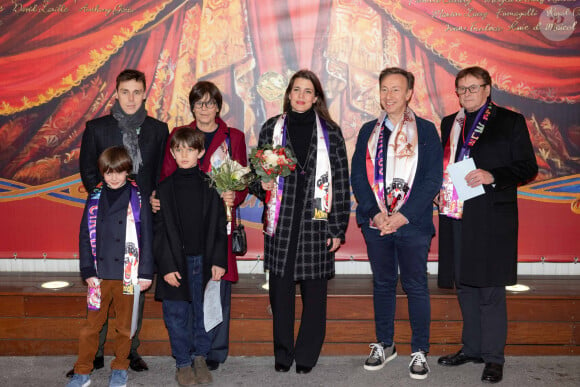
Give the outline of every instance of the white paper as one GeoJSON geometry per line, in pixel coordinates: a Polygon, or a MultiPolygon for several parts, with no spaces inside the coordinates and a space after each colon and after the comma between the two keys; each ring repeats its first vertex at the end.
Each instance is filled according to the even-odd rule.
{"type": "Polygon", "coordinates": [[[473,188],[468,186],[465,177],[468,173],[476,169],[475,163],[472,158],[468,158],[450,165],[448,166],[447,170],[456,190],[460,200],[464,201],[484,194],[485,192],[482,184],[473,188]]]}
{"type": "Polygon", "coordinates": [[[130,336],[132,339],[137,329],[139,313],[139,308],[140,290],[140,286],[138,283],[133,285],[134,298],[132,314],[131,328],[131,332],[130,336]]]}
{"type": "Polygon", "coordinates": [[[220,281],[216,281],[210,280],[206,286],[204,294],[203,310],[204,316],[204,324],[206,332],[208,332],[223,321],[223,320],[220,291],[220,281]]]}

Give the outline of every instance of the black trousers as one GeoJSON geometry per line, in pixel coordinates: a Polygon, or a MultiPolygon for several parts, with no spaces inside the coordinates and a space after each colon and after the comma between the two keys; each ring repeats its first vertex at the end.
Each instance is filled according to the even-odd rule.
{"type": "Polygon", "coordinates": [[[507,312],[505,287],[472,287],[461,283],[460,275],[461,259],[461,221],[453,221],[453,231],[455,278],[458,299],[462,314],[463,321],[462,340],[464,353],[469,356],[482,357],[485,362],[505,364],[504,350],[507,339],[507,312]]]}
{"type": "Polygon", "coordinates": [[[297,365],[308,367],[315,367],[325,338],[327,301],[327,288],[328,278],[298,281],[300,288],[303,308],[298,335],[294,344],[295,306],[296,282],[293,278],[293,271],[287,271],[283,277],[276,276],[271,274],[269,278],[269,294],[273,317],[273,329],[275,362],[285,366],[291,366],[295,359],[297,365]]]}

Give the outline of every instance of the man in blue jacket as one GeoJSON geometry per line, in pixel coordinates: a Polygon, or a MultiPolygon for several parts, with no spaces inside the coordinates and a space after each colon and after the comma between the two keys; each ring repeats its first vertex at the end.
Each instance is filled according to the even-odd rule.
{"type": "Polygon", "coordinates": [[[417,117],[408,105],[413,94],[414,80],[413,74],[401,68],[385,68],[379,76],[380,100],[383,111],[379,118],[363,125],[359,133],[352,161],[351,183],[358,205],[356,212],[357,222],[361,228],[367,247],[367,252],[373,274],[373,291],[377,342],[370,344],[371,352],[363,367],[368,370],[378,370],[398,355],[393,341],[396,298],[396,286],[400,269],[402,286],[408,297],[409,315],[412,330],[410,376],[414,379],[425,379],[430,371],[425,356],[429,351],[430,301],[427,280],[427,260],[430,243],[435,231],[433,223],[433,200],[442,182],[442,151],[439,137],[433,123],[417,117]]]}

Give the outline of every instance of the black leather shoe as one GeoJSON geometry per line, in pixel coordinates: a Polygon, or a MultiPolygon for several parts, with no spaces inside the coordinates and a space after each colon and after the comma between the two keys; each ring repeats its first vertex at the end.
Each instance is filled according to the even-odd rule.
{"type": "Polygon", "coordinates": [[[288,372],[290,370],[290,366],[286,366],[279,363],[275,363],[275,370],[278,372],[288,372]]]}
{"type": "MultiPolygon", "coordinates": [[[[102,356],[96,356],[93,362],[93,370],[95,370],[100,369],[104,367],[104,357],[102,356]]],[[[73,368],[66,373],[66,377],[69,378],[71,378],[74,374],[74,368],[73,368]]]]}
{"type": "Polygon", "coordinates": [[[210,371],[213,371],[218,369],[220,364],[219,362],[214,360],[206,359],[206,363],[207,367],[210,371]]]}
{"type": "Polygon", "coordinates": [[[483,359],[479,357],[472,357],[468,356],[461,350],[455,354],[445,356],[438,358],[438,364],[446,366],[456,366],[471,362],[474,363],[483,363],[483,359]]]}
{"type": "Polygon", "coordinates": [[[136,358],[131,358],[129,366],[133,371],[139,372],[146,371],[148,370],[148,366],[144,360],[140,357],[134,357],[136,358]]]}
{"type": "Polygon", "coordinates": [[[102,356],[98,356],[94,358],[93,365],[93,370],[97,370],[103,368],[104,366],[104,357],[102,356]]]}
{"type": "Polygon", "coordinates": [[[296,365],[296,373],[299,374],[307,374],[311,372],[312,368],[313,367],[308,367],[304,366],[296,365]]]}
{"type": "Polygon", "coordinates": [[[486,363],[481,379],[483,382],[492,383],[497,383],[501,381],[503,377],[503,365],[496,363],[486,363]]]}

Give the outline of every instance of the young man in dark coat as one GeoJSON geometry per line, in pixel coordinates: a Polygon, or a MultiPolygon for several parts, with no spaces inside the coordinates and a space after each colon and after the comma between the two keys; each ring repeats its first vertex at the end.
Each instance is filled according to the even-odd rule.
{"type": "Polygon", "coordinates": [[[175,132],[171,139],[171,152],[177,163],[178,169],[160,184],[156,193],[162,208],[154,216],[154,249],[158,272],[155,297],[163,302],[163,316],[169,335],[172,353],[176,360],[176,379],[180,385],[204,384],[213,381],[206,364],[206,359],[211,347],[211,338],[205,328],[204,319],[204,290],[208,280],[219,281],[226,272],[228,262],[227,248],[226,217],[223,202],[217,191],[209,186],[207,175],[200,170],[197,160],[204,155],[204,136],[202,132],[189,127],[182,127],[175,132]]]}
{"type": "MultiPolygon", "coordinates": [[[[119,74],[116,79],[116,100],[111,110],[111,114],[88,121],[82,139],[79,158],[81,179],[87,192],[93,190],[102,179],[97,167],[97,159],[104,150],[113,146],[122,145],[126,147],[132,159],[133,165],[132,173],[141,192],[142,197],[148,198],[156,186],[159,179],[165,146],[168,134],[168,128],[167,124],[148,116],[145,109],[146,87],[145,75],[140,70],[126,69],[119,74]]],[[[138,353],[139,341],[145,293],[141,293],[140,314],[137,331],[133,339],[130,354],[130,368],[136,371],[144,371],[148,369],[147,365],[138,353]]],[[[94,364],[96,369],[103,367],[104,345],[109,325],[105,324],[101,333],[99,349],[96,355],[94,364]]]]}
{"type": "Polygon", "coordinates": [[[459,72],[455,80],[456,92],[462,107],[460,111],[444,118],[441,124],[445,174],[439,198],[439,256],[438,283],[440,287],[452,288],[455,284],[463,318],[462,348],[458,353],[442,357],[437,362],[443,366],[457,366],[469,362],[486,363],[481,379],[485,382],[496,383],[503,378],[504,351],[507,335],[506,285],[514,285],[517,279],[517,249],[518,227],[517,186],[530,180],[536,175],[538,168],[524,117],[520,114],[498,106],[491,101],[491,76],[484,68],[470,67],[459,72]],[[476,168],[465,175],[468,187],[484,186],[484,194],[461,202],[446,170],[449,165],[469,158],[473,158],[476,168]]]}

